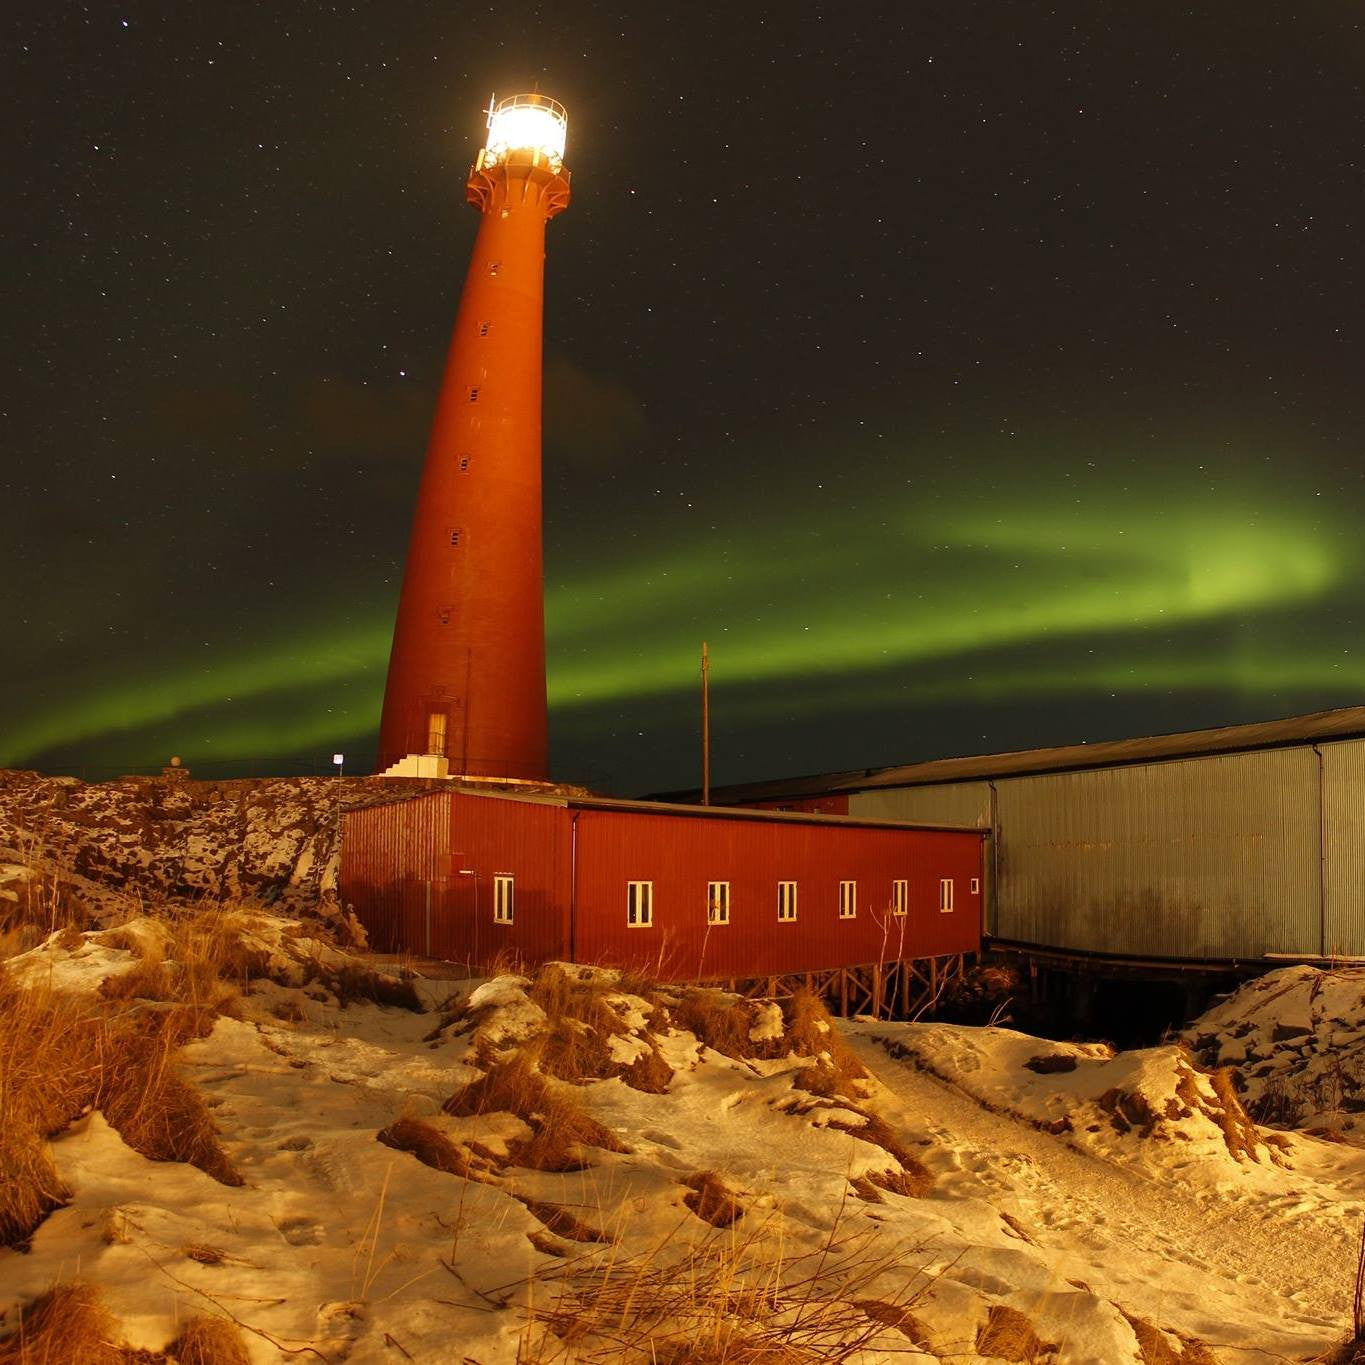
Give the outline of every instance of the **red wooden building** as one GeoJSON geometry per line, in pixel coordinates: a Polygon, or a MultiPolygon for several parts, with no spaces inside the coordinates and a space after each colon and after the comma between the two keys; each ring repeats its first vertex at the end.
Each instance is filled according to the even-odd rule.
{"type": "Polygon", "coordinates": [[[877,996],[895,988],[909,1000],[910,982],[888,982],[883,964],[922,963],[925,982],[980,947],[984,833],[975,829],[934,827],[811,813],[689,806],[552,795],[493,794],[452,788],[344,813],[340,889],[380,951],[408,952],[481,967],[511,955],[530,965],[553,959],[640,969],[658,980],[758,981],[875,966],[877,996]]]}

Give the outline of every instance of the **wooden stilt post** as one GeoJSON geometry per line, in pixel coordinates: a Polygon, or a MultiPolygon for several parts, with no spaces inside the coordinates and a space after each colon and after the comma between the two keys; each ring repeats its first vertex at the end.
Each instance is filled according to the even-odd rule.
{"type": "Polygon", "coordinates": [[[846,969],[840,967],[838,975],[840,1015],[847,1018],[848,1012],[848,979],[846,969]]]}

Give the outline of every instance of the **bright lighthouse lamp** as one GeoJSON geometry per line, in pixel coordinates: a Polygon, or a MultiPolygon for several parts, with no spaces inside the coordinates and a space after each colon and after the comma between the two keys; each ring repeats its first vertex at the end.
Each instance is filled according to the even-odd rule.
{"type": "Polygon", "coordinates": [[[488,137],[479,161],[484,165],[497,165],[515,153],[531,153],[534,160],[544,159],[556,173],[561,169],[566,144],[567,114],[563,106],[548,96],[533,92],[509,97],[495,104],[491,100],[488,115],[488,137]]]}

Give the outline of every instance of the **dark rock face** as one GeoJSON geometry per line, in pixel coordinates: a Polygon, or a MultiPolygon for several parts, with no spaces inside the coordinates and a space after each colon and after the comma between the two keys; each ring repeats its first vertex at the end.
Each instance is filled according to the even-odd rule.
{"type": "Polygon", "coordinates": [[[26,772],[0,771],[0,847],[14,850],[23,861],[151,901],[232,901],[271,906],[287,913],[336,914],[341,810],[425,789],[425,785],[372,778],[296,778],[203,782],[138,777],[96,784],[26,772]]]}

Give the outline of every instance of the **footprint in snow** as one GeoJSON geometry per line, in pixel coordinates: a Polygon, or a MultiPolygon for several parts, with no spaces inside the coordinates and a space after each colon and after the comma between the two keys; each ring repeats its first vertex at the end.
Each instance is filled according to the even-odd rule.
{"type": "Polygon", "coordinates": [[[318,1244],[322,1240],[323,1230],[321,1225],[310,1219],[300,1217],[282,1220],[277,1224],[277,1228],[286,1241],[292,1246],[306,1246],[318,1244]]]}

